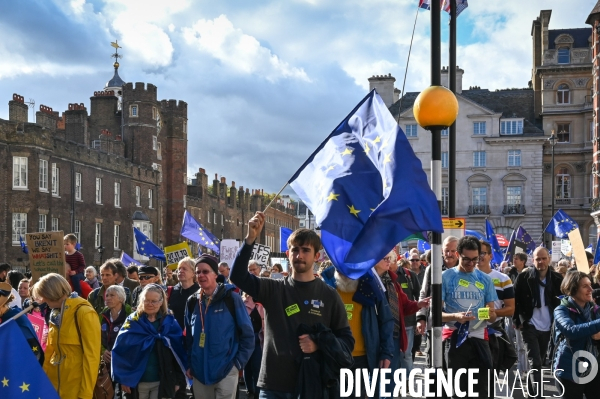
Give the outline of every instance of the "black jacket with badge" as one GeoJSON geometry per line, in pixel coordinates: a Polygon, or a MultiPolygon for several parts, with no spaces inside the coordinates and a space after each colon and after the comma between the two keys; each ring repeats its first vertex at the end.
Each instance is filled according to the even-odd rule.
{"type": "MultiPolygon", "coordinates": [[[[533,266],[523,270],[518,276],[514,284],[515,290],[515,310],[513,320],[515,326],[519,327],[531,319],[536,302],[540,300],[540,286],[537,269],[533,266]]],[[[562,295],[560,288],[563,278],[561,274],[553,271],[549,267],[546,275],[545,294],[545,303],[548,305],[551,321],[553,318],[554,309],[561,303],[558,297],[562,295]]]]}

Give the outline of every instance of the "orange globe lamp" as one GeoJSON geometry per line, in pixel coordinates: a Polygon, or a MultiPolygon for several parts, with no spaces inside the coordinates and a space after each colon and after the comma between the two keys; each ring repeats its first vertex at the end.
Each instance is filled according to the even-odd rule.
{"type": "Polygon", "coordinates": [[[458,116],[459,108],[458,102],[455,95],[448,89],[442,86],[430,86],[419,94],[414,103],[413,108],[413,114],[418,124],[425,129],[429,130],[434,129],[443,129],[452,125],[458,116]]]}

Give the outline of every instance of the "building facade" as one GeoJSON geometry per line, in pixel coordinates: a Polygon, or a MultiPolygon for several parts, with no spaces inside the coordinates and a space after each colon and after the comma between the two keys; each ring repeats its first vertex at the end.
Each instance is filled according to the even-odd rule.
{"type": "Polygon", "coordinates": [[[599,143],[600,133],[599,121],[600,101],[598,94],[600,90],[600,0],[599,0],[586,20],[586,24],[591,25],[591,32],[592,36],[591,45],[592,73],[592,107],[593,111],[592,128],[592,141],[593,149],[591,175],[592,189],[592,194],[591,215],[594,219],[597,232],[600,225],[600,147],[599,143]]]}

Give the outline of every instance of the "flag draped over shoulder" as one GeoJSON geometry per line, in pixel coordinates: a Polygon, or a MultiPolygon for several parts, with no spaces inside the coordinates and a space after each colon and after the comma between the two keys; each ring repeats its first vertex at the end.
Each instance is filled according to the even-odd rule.
{"type": "Polygon", "coordinates": [[[126,253],[123,250],[121,257],[121,261],[126,267],[129,266],[142,266],[142,264],[131,257],[126,253]]]}
{"type": "Polygon", "coordinates": [[[112,380],[131,387],[137,386],[146,368],[151,351],[157,341],[161,340],[164,345],[172,351],[184,375],[187,356],[183,343],[183,334],[181,328],[172,315],[168,314],[163,316],[158,331],[145,316],[134,312],[128,316],[116,339],[112,352],[112,380]]]}
{"type": "Polygon", "coordinates": [[[138,229],[134,227],[134,236],[135,236],[137,252],[142,255],[150,258],[154,258],[162,261],[166,261],[166,258],[162,249],[155,244],[144,234],[138,229]]]}
{"type": "Polygon", "coordinates": [[[359,278],[387,254],[396,244],[412,234],[425,231],[443,232],[443,228],[437,199],[429,187],[427,177],[408,140],[377,93],[373,89],[316,150],[290,180],[290,185],[313,213],[320,228],[322,243],[331,260],[341,273],[350,278],[359,278]]]}
{"type": "Polygon", "coordinates": [[[8,320],[0,325],[0,342],[3,343],[0,347],[0,357],[2,360],[0,363],[0,397],[5,398],[12,398],[35,399],[39,398],[50,399],[59,399],[59,396],[33,353],[31,348],[16,321],[14,320],[8,320]]]}
{"type": "Polygon", "coordinates": [[[220,242],[209,230],[205,228],[186,210],[184,214],[183,222],[180,234],[184,237],[197,243],[213,251],[218,255],[220,252],[220,242]]]}
{"type": "Polygon", "coordinates": [[[280,227],[280,252],[284,252],[288,250],[287,243],[287,241],[289,237],[292,233],[293,232],[290,228],[280,227]]]}
{"type": "Polygon", "coordinates": [[[503,256],[496,236],[494,232],[493,228],[488,220],[486,218],[486,240],[490,243],[492,250],[492,256],[493,254],[492,263],[495,264],[500,264],[503,260],[503,256]]]}
{"type": "Polygon", "coordinates": [[[568,239],[568,233],[574,230],[579,228],[578,224],[572,219],[561,209],[559,209],[550,221],[545,230],[546,232],[550,233],[559,238],[564,239],[568,239]]]}

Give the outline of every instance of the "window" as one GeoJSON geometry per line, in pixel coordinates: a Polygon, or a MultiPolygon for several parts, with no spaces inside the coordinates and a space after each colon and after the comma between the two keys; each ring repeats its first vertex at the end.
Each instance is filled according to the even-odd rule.
{"type": "Polygon", "coordinates": [[[472,205],[481,207],[487,205],[487,188],[485,187],[476,187],[472,189],[472,205]]]}
{"type": "Polygon", "coordinates": [[[75,177],[75,198],[77,201],[81,201],[82,199],[82,193],[81,189],[82,181],[82,177],[81,173],[76,172],[75,177]]]}
{"type": "Polygon", "coordinates": [[[589,123],[589,141],[593,141],[594,139],[594,127],[593,120],[590,120],[589,123]]]}
{"type": "Polygon", "coordinates": [[[441,167],[444,168],[448,168],[448,152],[442,152],[441,163],[441,167]]]}
{"type": "Polygon", "coordinates": [[[119,249],[120,247],[119,242],[120,244],[120,225],[115,224],[114,227],[114,241],[113,243],[114,249],[119,249]]]}
{"type": "Polygon", "coordinates": [[[558,64],[569,64],[570,62],[570,49],[566,48],[561,48],[563,49],[558,49],[558,64]]]}
{"type": "Polygon", "coordinates": [[[48,161],[46,160],[39,160],[39,187],[40,191],[44,191],[47,192],[48,190],[48,161]]]}
{"type": "Polygon", "coordinates": [[[224,216],[222,213],[221,218],[221,226],[225,225],[224,224],[224,216]]]}
{"type": "Polygon", "coordinates": [[[75,220],[75,229],[74,234],[76,235],[77,239],[78,242],[81,243],[81,220],[75,220]]]}
{"type": "Polygon", "coordinates": [[[592,223],[589,228],[589,233],[588,237],[589,241],[589,245],[591,245],[594,247],[595,247],[598,239],[597,231],[597,227],[596,225],[592,223]]]}
{"type": "Polygon", "coordinates": [[[157,136],[153,136],[153,150],[158,150],[158,141],[157,136]]]}
{"type": "Polygon", "coordinates": [[[556,176],[556,198],[564,199],[571,198],[570,192],[571,186],[571,180],[569,172],[568,174],[568,169],[564,168],[560,168],[556,176]]]}
{"type": "Polygon", "coordinates": [[[96,203],[98,204],[102,204],[102,178],[96,178],[96,203]]]}
{"type": "Polygon", "coordinates": [[[446,128],[441,131],[441,136],[448,136],[449,134],[449,128],[446,128]]]}
{"type": "Polygon", "coordinates": [[[183,133],[186,134],[187,134],[187,121],[184,120],[183,123],[183,133]]]}
{"type": "Polygon", "coordinates": [[[27,213],[12,213],[12,240],[13,244],[20,244],[20,238],[25,239],[25,235],[27,231],[27,213]]]}
{"type": "Polygon", "coordinates": [[[122,185],[118,182],[115,182],[114,187],[114,206],[116,207],[120,207],[120,185],[122,185]]]}
{"type": "Polygon", "coordinates": [[[473,134],[476,135],[485,135],[486,133],[486,122],[474,122],[473,127],[473,134]]]}
{"type": "Polygon", "coordinates": [[[56,163],[52,163],[52,195],[55,196],[59,196],[60,176],[60,169],[58,168],[56,163]]]}
{"type": "Polygon", "coordinates": [[[500,134],[505,135],[523,134],[523,120],[507,120],[505,121],[501,121],[500,132],[500,134]]]}
{"type": "Polygon", "coordinates": [[[409,137],[417,137],[417,124],[408,124],[410,125],[406,125],[406,136],[409,137]]]}
{"type": "Polygon", "coordinates": [[[511,167],[520,167],[521,165],[521,150],[509,150],[508,153],[508,166],[511,167]]]}
{"type": "Polygon", "coordinates": [[[38,228],[38,232],[46,232],[46,216],[48,215],[42,214],[39,215],[38,228]]]}
{"type": "Polygon", "coordinates": [[[557,124],[557,133],[558,143],[569,143],[570,141],[570,123],[564,123],[562,124],[557,124]]]}
{"type": "Polygon", "coordinates": [[[130,117],[137,117],[138,115],[138,106],[136,105],[131,105],[130,108],[130,117]]]}
{"type": "Polygon", "coordinates": [[[141,190],[140,186],[136,186],[135,192],[136,200],[136,206],[141,206],[141,190]]]}
{"type": "Polygon", "coordinates": [[[100,223],[96,223],[95,226],[95,248],[99,248],[101,245],[102,231],[101,233],[102,224],[100,223]]]}
{"type": "Polygon", "coordinates": [[[448,187],[442,187],[442,213],[443,215],[447,215],[448,214],[449,202],[449,191],[448,187]]]}
{"type": "Polygon", "coordinates": [[[52,231],[59,231],[59,219],[57,218],[52,218],[51,221],[51,227],[52,231]]]}
{"type": "Polygon", "coordinates": [[[158,116],[157,108],[156,107],[152,107],[152,119],[157,120],[158,116]]]}
{"type": "Polygon", "coordinates": [[[510,186],[506,188],[507,192],[506,194],[507,196],[507,205],[520,205],[521,203],[521,199],[522,187],[520,186],[510,186]]]}
{"type": "Polygon", "coordinates": [[[570,103],[569,86],[565,84],[560,84],[557,90],[557,103],[560,104],[568,104],[570,103]]]}
{"type": "Polygon", "coordinates": [[[216,224],[217,222],[216,212],[214,212],[213,215],[213,224],[216,224]]]}
{"type": "Polygon", "coordinates": [[[473,166],[476,167],[485,167],[486,165],[486,155],[485,151],[475,151],[473,154],[473,166]]]}
{"type": "Polygon", "coordinates": [[[210,211],[207,211],[207,223],[211,223],[210,216],[210,211]]]}
{"type": "Polygon", "coordinates": [[[13,189],[17,188],[18,189],[27,189],[27,183],[28,171],[27,167],[28,163],[28,157],[23,157],[13,156],[13,189]]]}
{"type": "Polygon", "coordinates": [[[92,143],[92,149],[101,149],[102,145],[101,144],[101,140],[93,140],[92,143]]]}
{"type": "Polygon", "coordinates": [[[153,190],[151,189],[148,190],[148,194],[149,208],[152,209],[153,207],[153,190]]]}

